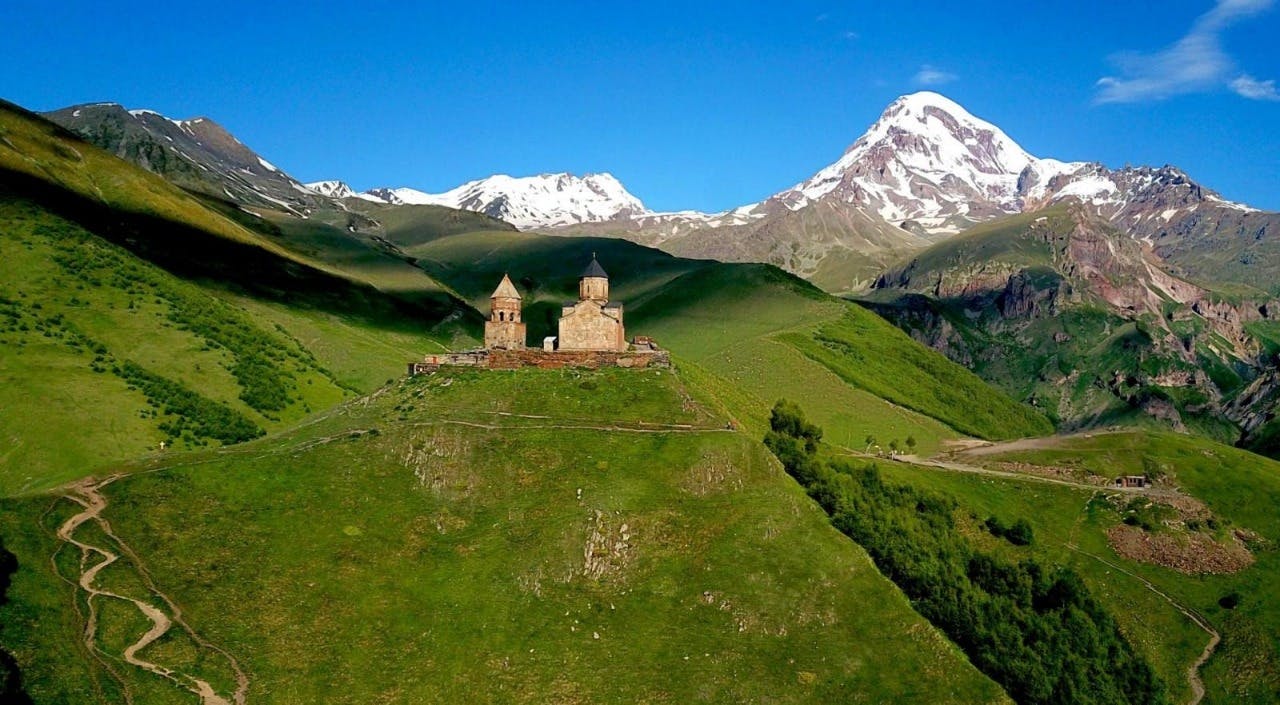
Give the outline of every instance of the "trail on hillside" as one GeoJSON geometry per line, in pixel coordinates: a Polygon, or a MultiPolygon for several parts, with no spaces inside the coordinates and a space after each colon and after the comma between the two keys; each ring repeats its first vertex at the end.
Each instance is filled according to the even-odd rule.
{"type": "MultiPolygon", "coordinates": [[[[83,592],[86,609],[83,637],[84,644],[90,653],[106,655],[96,642],[99,623],[99,599],[112,599],[128,603],[138,610],[151,624],[147,631],[125,648],[120,656],[125,662],[161,677],[199,697],[202,705],[244,705],[250,680],[233,656],[203,639],[184,621],[181,611],[171,599],[157,588],[154,581],[133,552],[113,531],[102,515],[107,506],[107,500],[101,489],[121,476],[115,475],[101,481],[89,478],[68,486],[66,497],[81,506],[82,510],[65,521],[56,531],[57,539],[80,550],[80,574],[74,583],[83,592]],[[211,650],[225,658],[236,675],[237,687],[229,698],[219,694],[211,684],[197,677],[143,658],[138,654],[166,634],[175,624],[184,630],[200,648],[211,650]],[[148,601],[97,587],[95,583],[100,573],[120,559],[125,554],[152,596],[160,599],[163,609],[148,601]],[[100,546],[76,538],[77,531],[87,523],[95,526],[114,546],[100,546]]],[[[128,702],[134,701],[127,687],[118,676],[128,702]]],[[[51,560],[55,574],[59,574],[55,553],[51,560]]]]}
{"type": "MultiPolygon", "coordinates": [[[[578,424],[530,424],[502,425],[454,419],[436,419],[431,421],[413,422],[406,425],[415,426],[457,425],[488,430],[521,430],[542,429],[565,430],[593,430],[597,431],[651,434],[684,433],[737,433],[736,429],[721,427],[697,427],[681,425],[664,426],[660,424],[650,424],[657,427],[638,427],[618,425],[578,424]]],[[[643,425],[647,422],[637,422],[643,425]]]]}
{"type": "Polygon", "coordinates": [[[1187,678],[1192,691],[1192,698],[1188,701],[1188,705],[1199,705],[1205,694],[1205,688],[1199,670],[1210,658],[1221,640],[1220,633],[1203,617],[1194,610],[1182,604],[1146,579],[1102,557],[1085,551],[1073,544],[1066,544],[1067,548],[1079,554],[1093,559],[1115,570],[1136,580],[1149,590],[1167,602],[1210,636],[1209,641],[1199,657],[1187,668],[1187,678]]]}
{"type": "MultiPolygon", "coordinates": [[[[1209,641],[1199,658],[1188,667],[1187,678],[1193,694],[1187,705],[1199,705],[1206,692],[1199,672],[1201,667],[1209,660],[1220,641],[1220,634],[1200,615],[1161,590],[1148,580],[1119,566],[1104,558],[1080,549],[1075,542],[1075,536],[1083,517],[1078,517],[1072,528],[1070,540],[1064,545],[1067,549],[1095,560],[1117,571],[1138,581],[1145,587],[1167,602],[1210,636],[1209,641]]],[[[993,476],[1009,479],[1057,484],[1091,491],[1090,501],[1103,489],[1095,485],[1033,475],[995,470],[951,462],[900,456],[896,460],[951,471],[993,476]]],[[[1105,491],[1113,491],[1151,494],[1150,490],[1108,487],[1105,491]]]]}
{"type": "MultiPolygon", "coordinates": [[[[1205,618],[1189,607],[1182,604],[1146,579],[1102,557],[1082,550],[1075,542],[1075,535],[1083,519],[1081,515],[1073,525],[1070,538],[1064,546],[1071,551],[1093,559],[1139,582],[1146,588],[1164,600],[1210,636],[1209,641],[1199,657],[1187,668],[1187,679],[1193,694],[1187,705],[1199,705],[1205,694],[1205,688],[1199,670],[1211,657],[1221,639],[1220,635],[1205,618]]],[[[949,471],[1060,485],[1091,491],[1090,502],[1100,491],[1153,494],[1152,489],[1105,487],[1048,477],[996,470],[970,465],[933,459],[922,459],[911,456],[894,456],[896,461],[949,471]]],[[[1051,447],[1047,444],[1033,443],[1043,439],[1025,439],[997,446],[984,446],[977,450],[988,451],[997,447],[1001,452],[1013,449],[1015,445],[1020,449],[1051,447]]],[[[969,449],[967,453],[975,453],[975,449],[969,449]]]]}

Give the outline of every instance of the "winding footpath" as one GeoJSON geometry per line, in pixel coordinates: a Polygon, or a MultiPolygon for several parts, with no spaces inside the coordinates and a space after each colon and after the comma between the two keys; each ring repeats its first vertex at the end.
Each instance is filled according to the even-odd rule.
{"type": "MultiPolygon", "coordinates": [[[[107,506],[107,501],[101,490],[120,476],[112,476],[100,481],[88,478],[68,486],[67,498],[81,506],[82,510],[65,521],[55,532],[59,540],[80,550],[80,574],[75,583],[84,594],[87,612],[83,634],[84,645],[91,653],[102,654],[96,640],[98,628],[98,602],[102,599],[119,600],[133,605],[151,624],[150,628],[122,652],[121,656],[125,662],[161,677],[199,697],[201,705],[244,705],[250,680],[232,655],[200,638],[184,621],[180,611],[172,600],[157,589],[154,582],[128,546],[116,536],[102,514],[107,506]],[[221,696],[210,683],[195,676],[150,661],[140,656],[141,652],[166,634],[175,624],[182,628],[199,647],[215,651],[227,660],[236,678],[236,690],[228,697],[221,696]],[[162,609],[150,602],[100,588],[95,584],[99,574],[121,558],[121,553],[127,557],[151,593],[161,601],[166,609],[162,609]],[[119,552],[77,539],[77,531],[87,524],[94,524],[119,552]]],[[[125,699],[132,703],[132,697],[125,686],[125,699]]]]}
{"type": "Polygon", "coordinates": [[[1188,682],[1192,691],[1192,698],[1188,701],[1188,705],[1199,705],[1205,694],[1205,688],[1199,670],[1210,658],[1221,640],[1220,633],[1204,618],[1190,608],[1183,605],[1149,581],[1100,556],[1085,551],[1070,543],[1065,546],[1072,551],[1095,560],[1117,571],[1138,581],[1149,590],[1167,602],[1210,636],[1209,641],[1199,657],[1187,669],[1188,682]]]}

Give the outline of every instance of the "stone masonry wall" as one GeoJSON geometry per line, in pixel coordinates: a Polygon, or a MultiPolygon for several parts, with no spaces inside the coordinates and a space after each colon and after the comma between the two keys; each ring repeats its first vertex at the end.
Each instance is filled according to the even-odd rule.
{"type": "Polygon", "coordinates": [[[575,368],[596,369],[607,367],[638,368],[669,368],[671,364],[669,354],[666,350],[648,351],[547,351],[535,349],[515,350],[494,349],[469,352],[426,356],[423,361],[409,363],[408,371],[410,375],[432,372],[444,366],[451,366],[509,370],[530,367],[545,369],[575,368]]]}

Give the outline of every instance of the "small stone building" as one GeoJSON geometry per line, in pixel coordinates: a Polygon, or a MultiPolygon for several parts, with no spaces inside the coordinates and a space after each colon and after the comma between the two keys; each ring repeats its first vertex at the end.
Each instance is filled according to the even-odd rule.
{"type": "Polygon", "coordinates": [[[489,320],[485,324],[485,349],[523,350],[526,346],[526,326],[521,319],[522,298],[507,275],[505,273],[500,283],[491,296],[491,312],[489,320]]]}
{"type": "Polygon", "coordinates": [[[593,255],[591,262],[581,274],[579,288],[579,301],[564,304],[558,327],[557,349],[568,351],[626,351],[628,347],[625,335],[622,303],[609,300],[609,277],[593,255]]]}

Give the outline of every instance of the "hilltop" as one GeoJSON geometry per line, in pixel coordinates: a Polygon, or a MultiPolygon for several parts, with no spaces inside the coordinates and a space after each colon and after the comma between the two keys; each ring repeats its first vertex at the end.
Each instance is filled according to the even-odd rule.
{"type": "MultiPolygon", "coordinates": [[[[109,567],[97,580],[137,599],[155,600],[146,580],[181,608],[192,636],[175,631],[143,654],[166,668],[202,680],[229,699],[242,672],[252,702],[365,702],[380,697],[416,702],[510,702],[656,700],[734,702],[770,691],[779,702],[838,701],[856,695],[938,702],[1006,702],[1001,693],[916,615],[857,547],[840,538],[749,435],[732,432],[702,394],[671,373],[525,371],[509,373],[457,372],[403,381],[323,415],[300,429],[232,450],[149,460],[118,469],[125,475],[101,488],[105,518],[133,559],[109,567]]],[[[22,576],[6,614],[6,638],[43,657],[24,668],[29,691],[39,699],[93,699],[94,682],[107,693],[168,703],[184,690],[135,669],[116,673],[72,655],[82,635],[74,622],[41,629],[31,606],[66,601],[67,587],[43,571],[22,576]]],[[[3,531],[25,562],[53,554],[63,576],[74,576],[77,563],[50,535],[18,529],[34,524],[55,527],[81,509],[66,499],[49,508],[42,499],[4,502],[3,531]]],[[[122,608],[100,613],[100,649],[114,657],[147,627],[122,608]]],[[[77,539],[103,546],[102,533],[86,524],[77,539]]]]}

